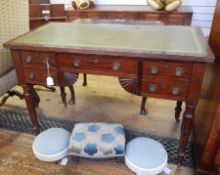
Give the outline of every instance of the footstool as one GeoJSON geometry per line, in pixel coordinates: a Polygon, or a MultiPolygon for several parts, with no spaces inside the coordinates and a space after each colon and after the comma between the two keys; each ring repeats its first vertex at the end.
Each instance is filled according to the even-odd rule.
{"type": "Polygon", "coordinates": [[[132,140],[126,145],[125,162],[129,169],[130,169],[138,175],[155,175],[160,173],[163,171],[167,171],[167,162],[168,156],[166,151],[160,143],[148,138],[143,137],[139,137],[132,140]]]}
{"type": "Polygon", "coordinates": [[[70,140],[69,150],[69,154],[74,156],[88,158],[93,158],[97,159],[102,158],[123,157],[125,152],[125,134],[123,126],[119,124],[99,123],[79,123],[74,126],[70,140]]]}
{"type": "Polygon", "coordinates": [[[69,145],[70,133],[64,129],[60,128],[51,128],[47,130],[46,130],[38,135],[35,139],[32,146],[32,149],[35,156],[37,158],[40,160],[49,162],[56,161],[57,161],[64,158],[64,157],[68,156],[68,149],[69,145]]]}

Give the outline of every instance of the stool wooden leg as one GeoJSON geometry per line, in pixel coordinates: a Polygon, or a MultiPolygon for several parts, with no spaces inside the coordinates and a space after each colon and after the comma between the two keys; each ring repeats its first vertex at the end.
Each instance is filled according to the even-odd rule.
{"type": "Polygon", "coordinates": [[[145,106],[147,98],[148,97],[142,97],[141,109],[140,114],[142,115],[146,115],[147,113],[145,106]]]}
{"type": "Polygon", "coordinates": [[[65,87],[60,87],[61,92],[61,96],[63,104],[66,106],[67,105],[66,98],[65,87]]]}
{"type": "Polygon", "coordinates": [[[83,86],[87,86],[87,74],[83,73],[83,86]]]}
{"type": "Polygon", "coordinates": [[[71,95],[71,97],[68,103],[71,105],[75,104],[75,94],[73,85],[70,85],[69,87],[71,95]]]}
{"type": "Polygon", "coordinates": [[[177,101],[177,104],[175,110],[175,118],[176,122],[179,122],[180,121],[179,117],[180,119],[180,114],[182,110],[182,101],[177,101]]]}

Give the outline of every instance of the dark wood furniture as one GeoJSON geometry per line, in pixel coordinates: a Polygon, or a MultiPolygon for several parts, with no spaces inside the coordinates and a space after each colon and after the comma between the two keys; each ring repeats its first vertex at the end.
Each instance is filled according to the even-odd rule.
{"type": "Polygon", "coordinates": [[[136,95],[167,99],[186,102],[186,108],[184,113],[180,143],[178,160],[180,163],[183,158],[188,141],[191,132],[194,113],[200,93],[203,77],[205,71],[206,63],[214,61],[214,57],[201,31],[197,28],[186,26],[161,26],[110,24],[81,24],[59,23],[50,23],[3,45],[7,48],[10,48],[17,74],[19,84],[23,87],[27,106],[33,125],[35,132],[39,133],[40,129],[37,120],[33,95],[33,90],[32,85],[37,84],[44,84],[48,75],[45,63],[48,59],[50,66],[50,75],[54,78],[55,85],[63,87],[71,85],[78,79],[78,73],[85,73],[114,76],[119,77],[119,81],[123,88],[129,92],[136,95]]]}
{"type": "Polygon", "coordinates": [[[64,4],[29,4],[29,13],[30,29],[34,29],[49,22],[65,22],[66,20],[66,13],[64,9],[64,4]]]}
{"type": "MultiPolygon", "coordinates": [[[[169,12],[169,13],[165,11],[157,11],[153,9],[149,6],[142,6],[138,5],[134,6],[124,5],[96,5],[95,7],[83,10],[73,10],[71,9],[66,11],[67,17],[67,21],[70,22],[77,19],[82,19],[103,20],[115,20],[117,19],[121,21],[125,20],[128,21],[161,21],[163,24],[168,25],[191,25],[192,15],[192,8],[190,7],[181,7],[176,10],[177,11],[169,12]]],[[[175,118],[178,123],[181,110],[181,106],[182,102],[178,101],[175,110],[175,118]]],[[[140,112],[143,115],[147,114],[145,106],[147,98],[148,97],[143,97],[142,100],[140,112]]],[[[85,86],[87,85],[87,81],[86,74],[83,75],[84,79],[83,84],[85,86]]]]}
{"type": "MultiPolygon", "coordinates": [[[[50,5],[48,0],[30,0],[30,29],[34,29],[48,22],[53,22],[66,20],[68,22],[72,22],[73,20],[80,19],[103,20],[120,20],[123,24],[123,20],[126,20],[126,22],[139,21],[160,21],[166,25],[190,25],[192,18],[192,7],[181,7],[177,10],[172,12],[161,11],[157,11],[148,6],[144,6],[136,5],[137,6],[122,5],[118,6],[114,5],[96,5],[95,7],[83,10],[77,10],[71,9],[64,11],[64,6],[60,5],[50,5]],[[49,9],[51,16],[46,15],[46,16],[42,14],[42,11],[49,9]],[[42,5],[41,3],[46,4],[48,5],[42,5]]],[[[175,109],[175,118],[178,123],[181,110],[181,102],[177,102],[177,105],[175,109]]],[[[143,96],[141,106],[140,113],[144,115],[147,113],[145,106],[147,98],[143,96]]],[[[67,104],[65,96],[66,96],[65,89],[60,87],[62,100],[65,105],[67,104]]],[[[71,93],[71,97],[69,103],[70,104],[74,104],[75,100],[74,94],[71,93]]],[[[87,86],[87,77],[84,72],[83,77],[84,77],[83,86],[87,86]]],[[[73,87],[70,86],[70,92],[74,92],[73,87]]]]}
{"type": "Polygon", "coordinates": [[[116,19],[123,20],[121,19],[128,20],[143,20],[162,21],[164,24],[169,25],[171,24],[176,25],[189,25],[191,24],[192,14],[192,9],[189,7],[181,7],[176,11],[168,13],[169,12],[163,11],[157,11],[153,9],[149,6],[131,5],[133,6],[125,5],[97,5],[93,8],[91,8],[83,10],[66,10],[67,17],[67,21],[71,22],[72,21],[79,18],[101,19],[116,19]]]}
{"type": "Polygon", "coordinates": [[[196,159],[196,175],[215,175],[220,174],[220,39],[219,41],[220,35],[220,1],[218,0],[215,13],[210,35],[209,43],[213,50],[216,57],[216,61],[215,64],[209,64],[206,72],[202,90],[201,97],[199,101],[197,110],[196,111],[196,116],[194,120],[194,136],[196,159]]]}

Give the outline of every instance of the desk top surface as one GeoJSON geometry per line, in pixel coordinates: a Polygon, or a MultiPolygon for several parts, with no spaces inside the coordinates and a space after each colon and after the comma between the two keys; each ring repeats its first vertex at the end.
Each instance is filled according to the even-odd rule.
{"type": "Polygon", "coordinates": [[[125,56],[148,58],[158,58],[165,59],[163,58],[185,60],[203,62],[213,62],[214,58],[210,49],[205,39],[200,30],[200,29],[188,26],[165,26],[133,24],[84,23],[50,23],[35,30],[6,43],[6,47],[17,49],[30,49],[44,51],[64,52],[77,53],[82,53],[102,55],[125,56]]]}

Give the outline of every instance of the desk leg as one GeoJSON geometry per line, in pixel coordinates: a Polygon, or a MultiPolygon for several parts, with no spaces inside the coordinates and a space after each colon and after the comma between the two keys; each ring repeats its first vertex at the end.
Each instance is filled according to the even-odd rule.
{"type": "Polygon", "coordinates": [[[183,121],[181,129],[181,134],[179,147],[178,158],[178,164],[179,164],[183,161],[186,149],[189,139],[192,129],[193,125],[194,110],[195,108],[194,106],[188,105],[186,103],[186,109],[183,116],[183,121]]]}
{"type": "Polygon", "coordinates": [[[36,135],[40,133],[39,125],[38,123],[36,111],[35,106],[35,102],[33,94],[34,94],[33,89],[31,85],[23,85],[24,92],[24,96],[27,108],[31,119],[34,130],[34,131],[36,135]]]}
{"type": "Polygon", "coordinates": [[[83,86],[87,86],[87,74],[83,73],[83,86]]]}
{"type": "Polygon", "coordinates": [[[40,98],[33,86],[31,86],[32,90],[30,91],[32,91],[32,95],[34,99],[35,105],[37,107],[38,107],[40,102],[40,98]]]}
{"type": "Polygon", "coordinates": [[[147,97],[142,97],[141,109],[140,114],[142,115],[146,115],[147,113],[145,106],[146,104],[147,97]]]}
{"type": "Polygon", "coordinates": [[[66,107],[67,105],[66,98],[65,87],[60,87],[61,95],[60,93],[62,100],[63,103],[66,107]]]}
{"type": "Polygon", "coordinates": [[[180,121],[179,117],[180,119],[180,114],[182,110],[182,101],[177,101],[177,105],[175,109],[175,116],[176,122],[179,122],[180,121]]]}
{"type": "Polygon", "coordinates": [[[71,85],[69,86],[71,97],[68,103],[71,105],[75,104],[75,93],[73,85],[71,85]]]}

